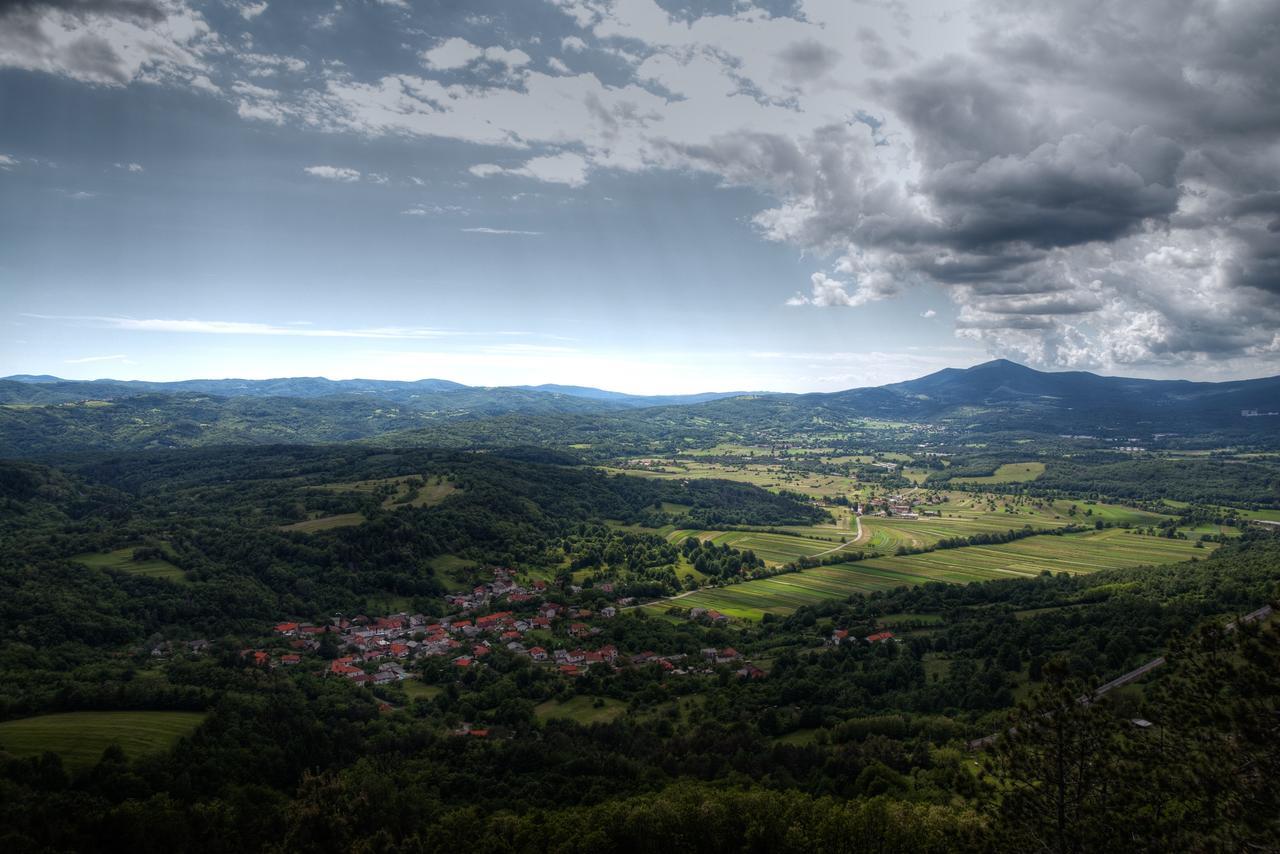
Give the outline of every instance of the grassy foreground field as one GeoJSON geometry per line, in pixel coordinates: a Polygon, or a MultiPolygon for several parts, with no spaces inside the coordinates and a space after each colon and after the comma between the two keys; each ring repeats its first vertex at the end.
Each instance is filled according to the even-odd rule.
{"type": "MultiPolygon", "coordinates": [[[[853,563],[831,565],[715,589],[701,590],[672,602],[682,607],[708,607],[737,618],[758,619],[766,613],[785,615],[802,606],[880,590],[935,581],[958,583],[1038,575],[1041,571],[1087,573],[1103,569],[1176,562],[1208,554],[1213,544],[1197,549],[1194,542],[1137,535],[1121,528],[1061,536],[1039,536],[995,546],[973,546],[899,557],[886,556],[853,563]]],[[[662,610],[666,603],[658,602],[653,609],[662,610]]]]}
{"type": "Polygon", "coordinates": [[[535,707],[534,711],[539,720],[566,719],[585,725],[596,723],[608,723],[625,713],[626,705],[618,700],[610,698],[596,698],[578,695],[563,703],[556,700],[550,700],[542,703],[535,707]],[[596,707],[597,701],[603,704],[596,707]]]}
{"type": "Polygon", "coordinates": [[[103,569],[113,569],[135,574],[181,582],[186,579],[181,569],[164,559],[152,559],[140,561],[133,560],[133,554],[136,547],[127,547],[104,553],[90,552],[73,556],[71,560],[92,568],[103,569]]]}
{"type": "Polygon", "coordinates": [[[59,754],[68,769],[82,769],[94,765],[108,745],[118,744],[129,758],[169,749],[177,740],[193,731],[206,718],[202,712],[152,711],[112,712],[76,712],[38,716],[0,723],[0,748],[17,756],[34,756],[49,751],[59,754]]]}

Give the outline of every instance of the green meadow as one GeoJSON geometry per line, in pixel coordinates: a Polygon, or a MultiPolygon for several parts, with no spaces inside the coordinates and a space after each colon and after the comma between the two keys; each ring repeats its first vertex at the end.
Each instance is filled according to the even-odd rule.
{"type": "Polygon", "coordinates": [[[160,558],[135,561],[132,557],[137,546],[131,546],[107,552],[89,552],[73,556],[71,560],[89,567],[99,569],[112,569],[145,576],[164,579],[180,583],[185,581],[185,576],[182,570],[167,560],[160,558]]]}
{"type": "Polygon", "coordinates": [[[562,719],[570,720],[583,725],[612,722],[626,711],[626,705],[617,699],[609,698],[600,698],[578,695],[564,702],[550,700],[537,705],[534,709],[535,716],[540,720],[562,719]]]}
{"type": "MultiPolygon", "coordinates": [[[[727,545],[733,548],[752,551],[769,565],[778,566],[792,562],[799,558],[837,550],[841,547],[840,536],[853,540],[852,532],[831,528],[826,528],[826,539],[818,540],[803,536],[754,531],[731,531],[727,532],[691,530],[684,529],[671,532],[667,537],[670,542],[679,543],[690,536],[719,545],[727,545]]],[[[854,548],[850,543],[846,548],[854,548]]]]}
{"type": "Polygon", "coordinates": [[[1042,462],[1006,463],[998,467],[992,475],[956,479],[955,483],[978,484],[999,484],[1034,481],[1044,473],[1046,465],[1042,462]]]}
{"type": "Polygon", "coordinates": [[[78,770],[93,766],[110,744],[118,744],[129,758],[167,750],[182,737],[191,733],[206,717],[200,712],[158,711],[96,711],[53,714],[0,722],[0,748],[17,756],[35,756],[48,751],[58,754],[68,768],[78,770]]]}

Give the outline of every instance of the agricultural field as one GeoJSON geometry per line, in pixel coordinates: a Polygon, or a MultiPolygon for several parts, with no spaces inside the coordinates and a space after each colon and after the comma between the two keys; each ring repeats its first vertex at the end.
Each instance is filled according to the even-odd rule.
{"type": "Polygon", "coordinates": [[[69,769],[81,770],[95,765],[104,751],[110,744],[118,744],[129,758],[167,750],[182,737],[191,733],[206,717],[200,712],[154,711],[100,711],[60,713],[0,722],[0,748],[17,756],[36,756],[47,751],[57,753],[69,769]]]}
{"type": "Polygon", "coordinates": [[[853,477],[802,471],[778,464],[758,463],[729,464],[711,463],[694,460],[678,460],[675,465],[668,464],[649,467],[604,468],[610,473],[642,477],[674,479],[707,478],[721,479],[749,483],[766,489],[795,491],[820,500],[857,493],[861,488],[859,482],[853,477]]]}
{"type": "MultiPolygon", "coordinates": [[[[1213,544],[1198,549],[1192,540],[1172,540],[1136,534],[1120,528],[1069,535],[1033,537],[1006,544],[941,550],[917,555],[876,557],[859,562],[825,566],[719,588],[702,590],[669,601],[683,608],[698,607],[714,609],[733,617],[758,620],[764,613],[786,615],[801,606],[849,596],[934,581],[959,583],[1038,575],[1041,571],[1087,573],[1102,569],[1177,562],[1208,553],[1213,544]]],[[[654,610],[664,610],[664,601],[654,604],[654,610]]]]}
{"type": "Polygon", "coordinates": [[[111,569],[154,578],[159,578],[183,584],[185,578],[183,571],[167,560],[160,558],[137,561],[133,559],[134,550],[140,546],[131,546],[104,553],[90,552],[76,555],[69,559],[85,566],[98,569],[111,569]]]}
{"type": "Polygon", "coordinates": [[[1044,473],[1046,465],[1042,462],[1023,462],[1021,463],[1009,463],[999,466],[992,475],[956,479],[954,483],[979,484],[997,484],[1014,483],[1034,481],[1044,473]]]}
{"type": "Polygon", "coordinates": [[[915,520],[889,517],[866,516],[862,518],[863,536],[858,543],[861,548],[891,553],[900,546],[911,548],[928,547],[944,539],[1016,530],[1028,525],[1037,529],[1053,529],[1075,524],[1089,525],[1100,519],[1107,523],[1139,526],[1156,525],[1167,516],[1118,505],[1076,502],[1065,500],[1032,503],[1024,500],[1007,501],[1002,497],[976,495],[955,492],[941,494],[947,501],[931,507],[944,515],[923,517],[915,520]]]}
{"type": "Polygon", "coordinates": [[[535,716],[540,720],[563,719],[586,725],[611,722],[626,712],[626,705],[617,699],[602,697],[597,698],[582,695],[578,695],[564,702],[550,700],[537,705],[534,709],[535,716]]]}

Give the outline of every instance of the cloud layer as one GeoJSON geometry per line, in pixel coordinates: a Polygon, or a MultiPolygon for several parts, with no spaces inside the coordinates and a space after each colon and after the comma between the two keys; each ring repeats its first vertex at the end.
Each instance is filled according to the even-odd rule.
{"type": "MultiPolygon", "coordinates": [[[[1209,365],[1263,368],[1280,360],[1280,5],[1272,0],[1104,0],[1089,4],[973,0],[940,13],[937,4],[799,0],[789,16],[740,2],[728,13],[681,10],[649,0],[549,0],[540,6],[546,37],[473,23],[465,33],[407,27],[402,55],[354,70],[334,57],[255,52],[252,37],[234,42],[181,0],[35,0],[0,3],[0,66],[57,74],[94,86],[175,85],[227,100],[245,121],[380,139],[448,140],[477,149],[458,178],[479,183],[534,182],[578,189],[603,176],[677,170],[712,176],[725,186],[751,187],[765,199],[753,222],[761,238],[796,246],[815,261],[806,290],[780,285],[778,299],[801,310],[851,311],[922,288],[943,290],[955,304],[957,335],[990,351],[1044,366],[1151,369],[1209,365]]],[[[387,181],[380,175],[340,166],[299,164],[312,176],[340,183],[387,181]]],[[[283,4],[231,3],[237,28],[274,16],[283,4]]],[[[376,15],[413,15],[412,6],[384,2],[376,15]]],[[[478,234],[535,234],[474,226],[478,234]]]]}

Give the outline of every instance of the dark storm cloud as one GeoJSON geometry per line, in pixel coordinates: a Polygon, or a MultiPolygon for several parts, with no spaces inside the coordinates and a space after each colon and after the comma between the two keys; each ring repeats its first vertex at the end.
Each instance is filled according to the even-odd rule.
{"type": "MultiPolygon", "coordinates": [[[[1113,240],[1131,231],[1148,219],[1168,217],[1176,208],[1178,196],[1173,170],[1180,158],[1169,140],[1150,140],[1160,153],[1153,153],[1127,136],[1111,140],[1113,146],[1079,135],[1069,135],[1054,143],[1045,143],[1024,156],[1003,155],[975,164],[969,162],[948,164],[927,177],[921,186],[942,212],[947,231],[938,237],[953,248],[970,251],[1021,242],[1036,248],[1064,247],[1097,240],[1113,240]],[[1131,154],[1119,149],[1132,149],[1145,164],[1130,162],[1131,154]]],[[[1151,136],[1138,130],[1134,135],[1151,136]]]]}
{"type": "Polygon", "coordinates": [[[784,75],[793,82],[802,83],[818,79],[834,68],[840,60],[840,53],[832,48],[814,40],[806,40],[791,44],[778,52],[777,57],[783,68],[784,75]]]}
{"type": "Polygon", "coordinates": [[[1107,364],[1271,352],[1280,322],[1280,48],[1280,3],[1178,0],[1168,3],[997,3],[972,53],[933,61],[872,85],[886,107],[885,135],[909,144],[917,171],[900,196],[884,192],[878,199],[839,190],[868,187],[868,177],[841,173],[869,168],[857,158],[820,158],[819,178],[802,203],[788,206],[785,237],[830,247],[845,239],[851,253],[950,287],[962,310],[959,329],[998,351],[1046,363],[1107,364]]]}

